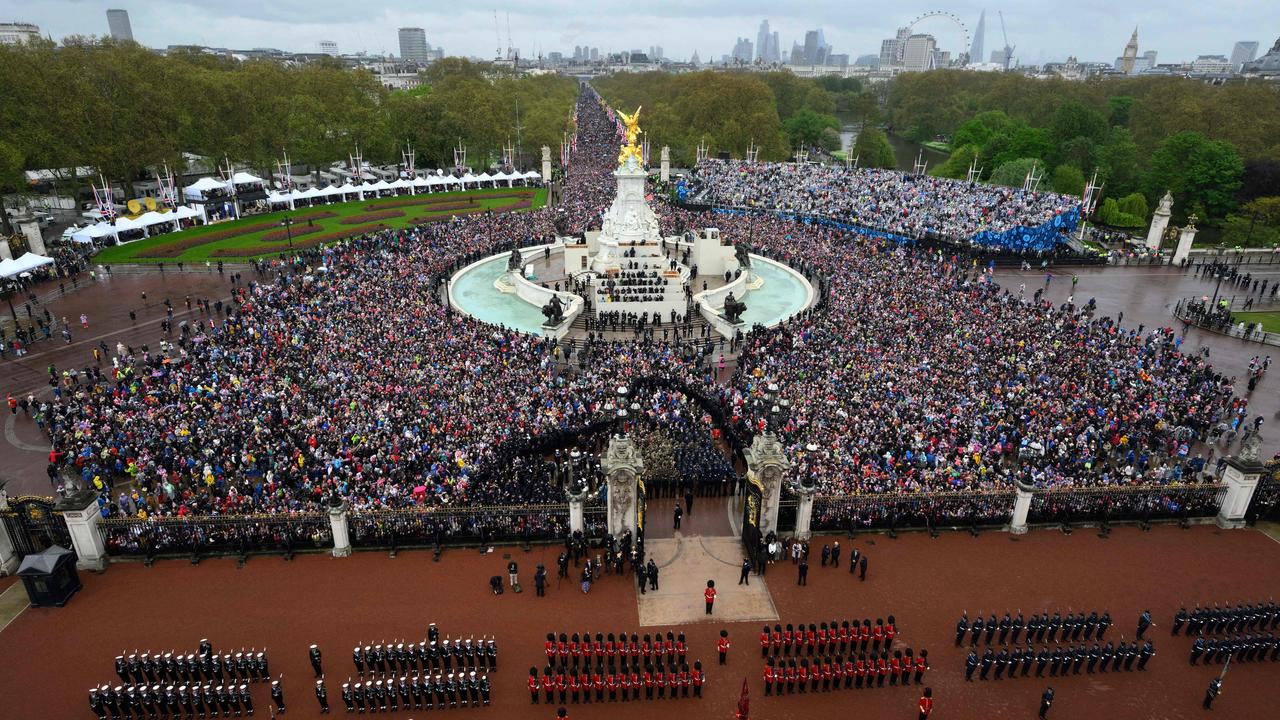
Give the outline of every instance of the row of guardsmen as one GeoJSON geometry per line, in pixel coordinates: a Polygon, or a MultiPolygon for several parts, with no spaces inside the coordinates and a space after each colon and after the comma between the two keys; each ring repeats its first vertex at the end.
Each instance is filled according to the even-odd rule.
{"type": "MultiPolygon", "coordinates": [[[[341,698],[348,713],[396,712],[400,710],[443,709],[488,706],[491,700],[491,685],[488,675],[473,670],[468,672],[460,671],[447,673],[403,675],[397,679],[342,683],[341,698]]],[[[326,689],[322,680],[317,682],[316,693],[323,714],[329,712],[326,689]]]]}
{"type": "Polygon", "coordinates": [[[633,664],[629,671],[625,662],[619,670],[611,663],[606,671],[603,663],[598,663],[593,671],[589,663],[580,669],[546,666],[540,679],[536,667],[530,668],[527,684],[532,704],[539,703],[539,688],[544,692],[546,704],[552,704],[558,695],[559,704],[584,702],[591,703],[593,690],[596,702],[604,702],[607,689],[608,702],[640,700],[643,687],[646,700],[658,699],[684,697],[702,697],[702,688],[707,680],[700,661],[694,661],[692,668],[687,664],[646,664],[643,671],[633,664]]]}
{"type": "Polygon", "coordinates": [[[465,639],[445,639],[441,641],[432,640],[419,643],[389,643],[354,647],[352,657],[356,673],[361,677],[376,675],[401,675],[422,671],[449,672],[455,667],[459,670],[497,670],[497,648],[495,638],[474,639],[469,637],[465,639]]]}
{"type": "MultiPolygon", "coordinates": [[[[114,668],[123,685],[134,685],[206,681],[222,683],[229,679],[234,683],[266,681],[270,676],[266,648],[262,651],[251,650],[220,654],[214,653],[210,650],[185,654],[169,652],[152,654],[148,652],[117,655],[114,660],[114,668]]],[[[202,646],[208,641],[202,641],[202,646]]]]}
{"type": "MultiPolygon", "coordinates": [[[[168,685],[163,688],[159,685],[131,684],[91,688],[89,695],[90,708],[99,720],[123,718],[177,719],[254,716],[254,705],[248,684],[207,685],[168,685]]],[[[272,698],[279,712],[284,712],[283,693],[278,680],[272,682],[272,698]]]]}

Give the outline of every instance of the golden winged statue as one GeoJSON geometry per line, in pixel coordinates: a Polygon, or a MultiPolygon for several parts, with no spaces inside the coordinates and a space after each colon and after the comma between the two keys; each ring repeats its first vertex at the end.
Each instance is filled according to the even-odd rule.
{"type": "Polygon", "coordinates": [[[624,165],[628,157],[634,157],[639,165],[644,163],[641,148],[636,144],[641,131],[639,125],[641,106],[630,115],[618,110],[617,114],[625,126],[626,144],[621,148],[618,160],[619,166],[624,165]]]}

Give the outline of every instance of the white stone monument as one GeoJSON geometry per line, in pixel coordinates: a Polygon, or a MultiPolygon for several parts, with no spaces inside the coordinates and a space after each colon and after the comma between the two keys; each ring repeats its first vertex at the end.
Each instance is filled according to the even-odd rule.
{"type": "Polygon", "coordinates": [[[617,183],[617,193],[613,202],[603,217],[601,233],[598,239],[599,249],[592,261],[592,270],[602,274],[620,269],[621,252],[618,246],[660,242],[661,238],[657,217],[645,200],[645,182],[648,174],[633,154],[614,173],[617,183]]]}
{"type": "Polygon", "coordinates": [[[1171,218],[1171,209],[1173,202],[1172,194],[1168,191],[1161,199],[1157,208],[1153,214],[1146,239],[1146,245],[1149,250],[1158,251],[1171,218]]]}
{"type": "Polygon", "coordinates": [[[549,183],[552,175],[551,152],[549,147],[545,145],[541,147],[541,171],[543,183],[549,183]]]}
{"type": "Polygon", "coordinates": [[[660,157],[660,180],[663,182],[669,182],[670,178],[670,151],[669,146],[662,146],[660,157]]]}
{"type": "Polygon", "coordinates": [[[1193,214],[1188,220],[1187,225],[1180,229],[1178,243],[1171,263],[1176,266],[1181,264],[1186,260],[1189,255],[1197,229],[1194,224],[1198,218],[1193,214]]]}

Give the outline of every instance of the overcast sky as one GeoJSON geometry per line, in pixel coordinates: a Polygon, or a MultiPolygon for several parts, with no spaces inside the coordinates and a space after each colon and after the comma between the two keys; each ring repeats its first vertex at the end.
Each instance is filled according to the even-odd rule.
{"type": "MultiPolygon", "coordinates": [[[[1002,9],[1016,59],[1028,65],[1075,55],[1083,60],[1112,61],[1121,52],[1135,26],[1139,28],[1140,51],[1158,50],[1160,63],[1190,60],[1201,54],[1230,54],[1235,40],[1257,40],[1261,56],[1280,35],[1280,2],[1257,0],[1166,0],[1162,2],[1099,0],[1016,0],[1005,7],[967,0],[913,4],[838,0],[797,0],[786,2],[751,0],[649,0],[631,5],[605,0],[492,0],[488,3],[429,0],[107,0],[0,0],[0,19],[32,22],[57,41],[71,34],[107,34],[106,8],[128,9],[136,41],[150,47],[189,44],[237,48],[272,47],[290,51],[315,51],[317,40],[336,40],[341,52],[398,53],[397,28],[404,26],[423,27],[430,45],[443,46],[448,54],[492,58],[499,43],[505,48],[509,15],[511,42],[526,57],[558,50],[570,55],[575,45],[597,46],[603,51],[663,47],[668,58],[685,59],[696,49],[704,61],[729,53],[738,35],[754,40],[761,18],[780,34],[784,55],[806,29],[821,28],[835,52],[856,55],[878,53],[880,41],[924,11],[941,8],[955,14],[975,33],[980,10],[987,8],[986,55],[1003,44],[996,10],[1002,9]]],[[[960,50],[960,29],[934,18],[917,27],[936,36],[942,49],[960,50]]]]}

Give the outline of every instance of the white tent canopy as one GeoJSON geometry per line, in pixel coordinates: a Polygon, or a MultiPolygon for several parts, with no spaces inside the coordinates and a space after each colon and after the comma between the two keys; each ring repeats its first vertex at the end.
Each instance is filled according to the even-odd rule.
{"type": "Polygon", "coordinates": [[[189,185],[184,188],[184,195],[189,198],[200,200],[204,199],[206,193],[213,190],[229,190],[228,183],[209,177],[204,177],[189,185]]]}
{"type": "Polygon", "coordinates": [[[39,267],[54,263],[53,259],[29,252],[16,259],[0,261],[0,277],[10,278],[39,267]]]}
{"type": "Polygon", "coordinates": [[[266,184],[263,179],[246,172],[236,172],[233,176],[233,183],[237,185],[252,184],[266,184]]]}

